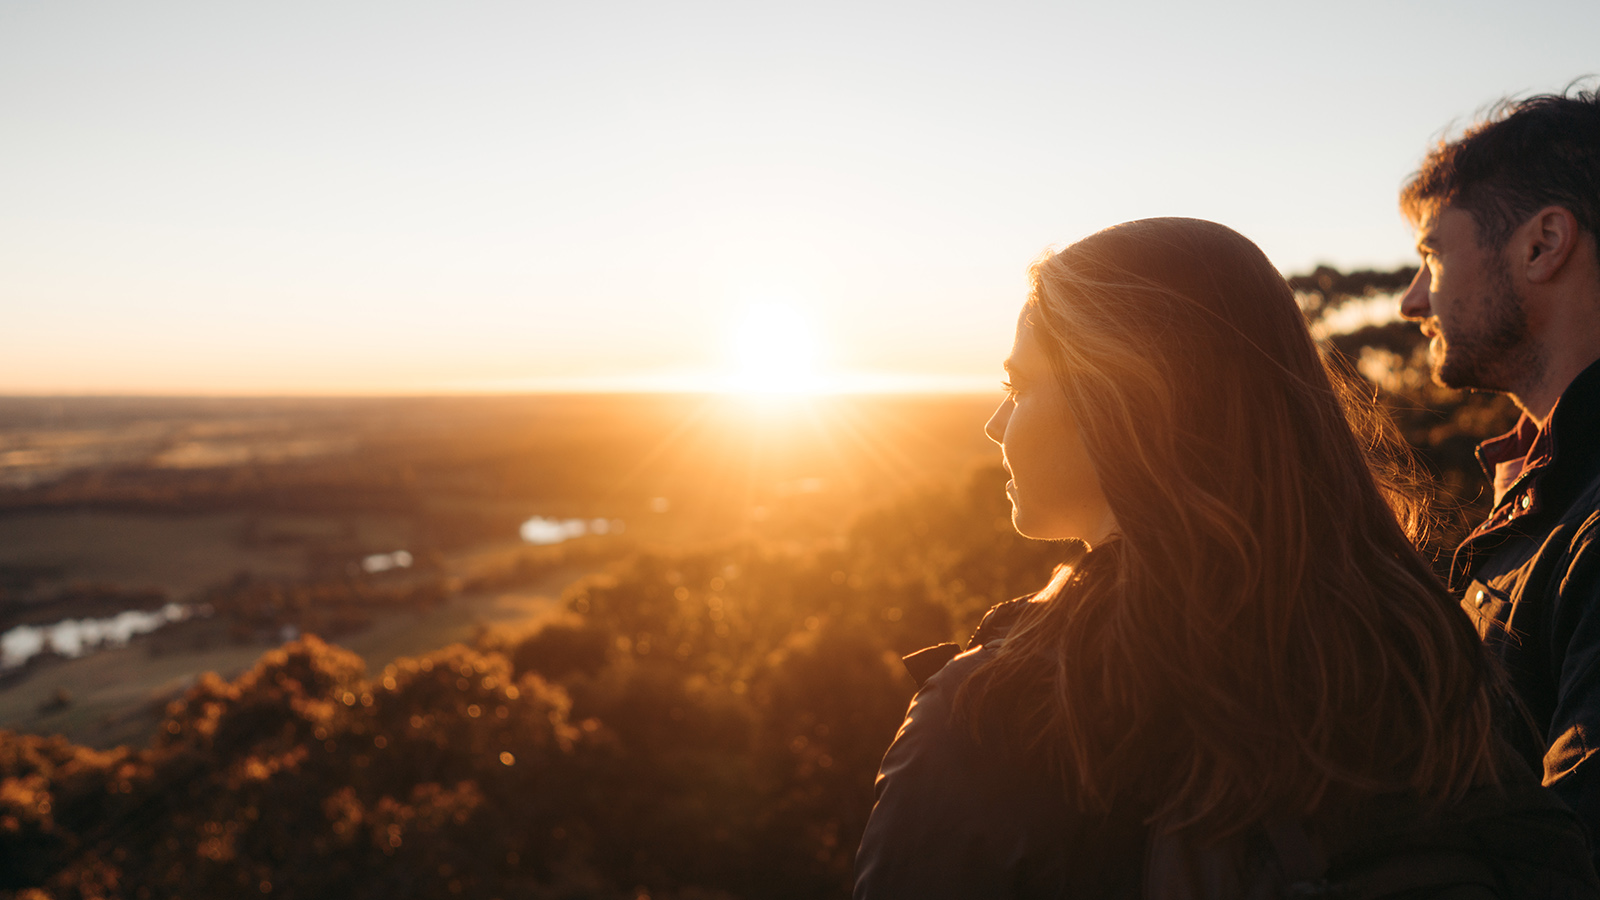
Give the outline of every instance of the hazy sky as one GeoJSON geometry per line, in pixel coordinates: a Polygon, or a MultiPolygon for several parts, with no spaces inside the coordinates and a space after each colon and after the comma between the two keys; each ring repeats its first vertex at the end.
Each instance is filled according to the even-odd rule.
{"type": "Polygon", "coordinates": [[[1521,6],[1485,2],[1231,3],[514,2],[99,2],[0,0],[0,392],[236,393],[476,390],[575,385],[724,366],[748,308],[784,303],[834,369],[997,379],[1031,258],[1114,222],[1156,214],[1215,218],[1254,238],[1287,273],[1324,261],[1347,267],[1395,265],[1413,259],[1393,195],[1431,140],[1501,94],[1555,89],[1600,67],[1600,3],[1584,0],[1521,6]]]}

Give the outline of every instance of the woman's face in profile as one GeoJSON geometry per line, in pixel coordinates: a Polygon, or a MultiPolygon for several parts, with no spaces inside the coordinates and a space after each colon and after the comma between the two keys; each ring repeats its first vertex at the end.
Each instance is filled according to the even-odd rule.
{"type": "Polygon", "coordinates": [[[1005,466],[1011,478],[1007,485],[1015,529],[1026,537],[1045,540],[1077,538],[1092,544],[1099,542],[1116,526],[1071,410],[1055,374],[1029,323],[1026,308],[1018,322],[1014,344],[1006,363],[1009,393],[985,426],[985,433],[1002,447],[1005,466]]]}

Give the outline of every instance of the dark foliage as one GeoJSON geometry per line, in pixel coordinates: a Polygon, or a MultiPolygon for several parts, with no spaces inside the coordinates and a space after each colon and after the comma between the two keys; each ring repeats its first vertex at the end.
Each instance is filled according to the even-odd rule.
{"type": "Polygon", "coordinates": [[[1416,275],[1416,267],[1403,267],[1393,270],[1361,270],[1345,273],[1327,265],[1319,265],[1311,273],[1292,276],[1288,279],[1290,286],[1301,299],[1303,309],[1315,320],[1351,300],[1393,294],[1403,290],[1416,275]]]}
{"type": "MultiPolygon", "coordinates": [[[[853,852],[870,806],[872,777],[912,690],[896,654],[960,635],[982,607],[1040,584],[1068,548],[1022,541],[1008,528],[1000,473],[983,469],[962,494],[920,494],[862,519],[847,539],[808,550],[745,542],[690,553],[640,554],[569,589],[565,617],[512,644],[446,648],[426,658],[402,661],[369,680],[358,657],[309,637],[267,654],[254,670],[231,683],[209,676],[169,709],[152,746],[100,753],[55,739],[6,734],[0,742],[0,888],[19,897],[394,897],[840,896],[848,892],[853,852]]],[[[310,622],[321,603],[348,610],[379,589],[355,581],[326,598],[269,583],[239,582],[213,597],[241,620],[310,622]]]]}
{"type": "MultiPolygon", "coordinates": [[[[1414,322],[1395,321],[1328,336],[1327,340],[1372,386],[1375,398],[1387,410],[1433,480],[1441,523],[1428,549],[1437,554],[1448,552],[1471,525],[1487,511],[1486,481],[1473,451],[1487,437],[1510,430],[1519,416],[1518,408],[1504,395],[1451,390],[1433,383],[1427,361],[1428,343],[1414,322]]],[[[1362,271],[1345,274],[1320,266],[1313,274],[1290,279],[1314,321],[1352,301],[1383,297],[1404,289],[1417,270],[1409,267],[1387,272],[1362,271]]]]}

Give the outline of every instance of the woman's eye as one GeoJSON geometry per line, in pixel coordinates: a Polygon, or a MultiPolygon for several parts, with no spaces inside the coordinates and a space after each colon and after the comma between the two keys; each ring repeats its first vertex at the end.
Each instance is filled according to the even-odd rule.
{"type": "Polygon", "coordinates": [[[1017,391],[1013,384],[1009,381],[1002,381],[1002,389],[1010,396],[1013,397],[1017,394],[1017,391]]]}

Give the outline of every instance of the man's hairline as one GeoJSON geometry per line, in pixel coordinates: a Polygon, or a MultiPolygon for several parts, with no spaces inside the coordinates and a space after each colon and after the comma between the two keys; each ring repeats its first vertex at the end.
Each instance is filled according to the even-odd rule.
{"type": "MultiPolygon", "coordinates": [[[[1566,205],[1558,203],[1546,204],[1534,210],[1507,230],[1505,238],[1496,245],[1487,241],[1488,232],[1478,210],[1471,205],[1460,203],[1458,197],[1453,199],[1433,198],[1402,204],[1402,212],[1413,230],[1418,236],[1415,243],[1419,254],[1427,240],[1436,234],[1439,220],[1445,212],[1453,210],[1466,213],[1473,225],[1473,237],[1476,248],[1490,252],[1503,252],[1510,243],[1515,232],[1544,210],[1553,207],[1560,207],[1576,218],[1576,214],[1566,205]]],[[[1587,232],[1579,222],[1580,231],[1587,232]]],[[[1598,244],[1600,235],[1595,235],[1598,244]]]]}

